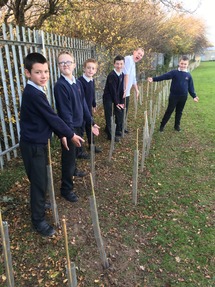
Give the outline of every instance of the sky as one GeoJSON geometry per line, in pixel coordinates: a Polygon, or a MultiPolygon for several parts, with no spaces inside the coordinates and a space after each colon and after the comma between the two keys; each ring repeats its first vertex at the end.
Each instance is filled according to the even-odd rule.
{"type": "Polygon", "coordinates": [[[202,19],[205,23],[207,28],[207,36],[209,41],[215,46],[215,14],[213,4],[213,0],[183,0],[183,5],[187,8],[192,10],[193,12],[197,7],[197,10],[192,14],[195,16],[202,19]]]}

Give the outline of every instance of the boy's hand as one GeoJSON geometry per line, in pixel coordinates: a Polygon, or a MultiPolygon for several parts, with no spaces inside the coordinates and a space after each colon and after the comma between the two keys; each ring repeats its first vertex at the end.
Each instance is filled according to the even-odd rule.
{"type": "Polygon", "coordinates": [[[153,82],[153,78],[152,77],[148,77],[147,81],[149,82],[153,82]]]}
{"type": "Polygon", "coordinates": [[[197,98],[196,96],[194,99],[195,102],[198,102],[199,100],[198,96],[197,98]]]}
{"type": "Polygon", "coordinates": [[[96,109],[97,111],[96,107],[93,107],[92,111],[93,109],[93,113],[96,113],[96,109]]]}
{"type": "Polygon", "coordinates": [[[77,147],[81,147],[81,142],[85,142],[84,139],[79,136],[75,134],[74,135],[71,140],[72,140],[73,144],[77,147]]]}
{"type": "Polygon", "coordinates": [[[124,104],[119,104],[115,106],[117,107],[117,108],[121,110],[122,109],[124,109],[124,104]]]}
{"type": "Polygon", "coordinates": [[[92,133],[97,136],[99,135],[99,131],[100,127],[97,125],[95,123],[93,127],[92,125],[92,133]]]}
{"type": "Polygon", "coordinates": [[[61,138],[61,140],[62,144],[66,150],[69,150],[67,142],[67,138],[65,137],[61,138]]]}
{"type": "Polygon", "coordinates": [[[136,99],[138,99],[139,95],[139,90],[136,90],[136,99]]]}

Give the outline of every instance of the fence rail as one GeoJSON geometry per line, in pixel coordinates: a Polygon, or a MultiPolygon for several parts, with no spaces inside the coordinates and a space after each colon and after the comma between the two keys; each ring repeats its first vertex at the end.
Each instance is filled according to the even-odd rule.
{"type": "Polygon", "coordinates": [[[22,92],[23,89],[26,84],[26,79],[24,71],[24,57],[31,52],[40,52],[46,57],[49,63],[50,73],[50,79],[47,85],[47,95],[50,103],[54,108],[54,99],[53,94],[54,84],[57,80],[60,74],[57,65],[57,57],[60,50],[65,49],[69,50],[73,53],[76,60],[76,73],[80,73],[83,63],[87,58],[96,57],[96,49],[95,45],[86,41],[78,39],[46,33],[40,30],[31,30],[28,28],[2,24],[0,35],[0,123],[0,166],[2,170],[6,163],[12,158],[17,157],[17,148],[19,145],[19,135],[20,131],[19,122],[19,116],[22,92]]]}

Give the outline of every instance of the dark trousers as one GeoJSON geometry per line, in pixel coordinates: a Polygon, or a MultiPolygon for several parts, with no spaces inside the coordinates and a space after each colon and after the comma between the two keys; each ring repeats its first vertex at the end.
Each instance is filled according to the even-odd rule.
{"type": "MultiPolygon", "coordinates": [[[[62,195],[66,195],[70,193],[73,189],[73,177],[76,167],[76,146],[72,143],[71,138],[67,138],[67,142],[68,144],[69,150],[66,150],[61,144],[61,193],[62,195]]],[[[81,128],[75,128],[74,130],[77,135],[80,135],[81,131],[81,128]]]]}
{"type": "Polygon", "coordinates": [[[105,119],[106,123],[105,130],[109,139],[111,139],[111,118],[113,114],[115,115],[116,131],[116,133],[122,131],[122,125],[123,115],[123,111],[118,109],[113,103],[112,101],[106,99],[102,101],[104,102],[103,103],[105,119]]]}
{"type": "Polygon", "coordinates": [[[94,143],[94,134],[91,133],[92,129],[92,128],[91,124],[85,123],[85,129],[87,137],[89,147],[92,141],[93,145],[94,143]]]}
{"type": "Polygon", "coordinates": [[[20,144],[20,148],[22,157],[27,175],[30,182],[30,200],[31,212],[32,224],[36,225],[45,219],[45,205],[47,185],[47,145],[36,145],[24,142],[21,139],[20,144]]]}
{"type": "Polygon", "coordinates": [[[182,114],[187,98],[186,96],[177,97],[171,96],[169,99],[168,106],[161,122],[161,126],[163,126],[164,127],[170,118],[174,110],[175,110],[175,127],[180,126],[180,122],[181,120],[182,114]]]}
{"type": "Polygon", "coordinates": [[[103,99],[103,104],[105,120],[106,123],[105,130],[109,139],[111,139],[111,117],[113,113],[113,105],[112,101],[105,99],[103,99]]]}
{"type": "Polygon", "coordinates": [[[116,136],[117,134],[122,132],[123,118],[123,111],[124,111],[123,109],[119,109],[115,106],[114,112],[115,114],[116,131],[116,136]]]}
{"type": "MultiPolygon", "coordinates": [[[[85,122],[84,124],[84,121],[82,127],[78,128],[76,128],[76,132],[75,133],[83,138],[84,134],[85,127],[84,126],[85,122]]],[[[81,143],[81,147],[76,147],[76,157],[79,158],[77,157],[84,153],[84,150],[83,143],[81,143]]]]}

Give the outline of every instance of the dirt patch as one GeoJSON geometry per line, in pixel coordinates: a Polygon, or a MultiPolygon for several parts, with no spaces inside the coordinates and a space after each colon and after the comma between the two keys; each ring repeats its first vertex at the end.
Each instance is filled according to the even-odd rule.
{"type": "MultiPolygon", "coordinates": [[[[96,180],[95,189],[101,232],[110,267],[106,269],[103,268],[93,232],[89,200],[92,193],[91,188],[90,177],[80,178],[75,178],[75,191],[79,197],[79,201],[74,204],[67,202],[59,194],[60,180],[60,150],[54,146],[55,150],[52,156],[56,200],[60,219],[66,218],[68,236],[71,261],[75,262],[77,272],[78,286],[144,286],[144,271],[138,261],[139,252],[133,243],[139,240],[139,244],[147,244],[141,240],[141,233],[136,226],[129,226],[129,220],[130,208],[134,209],[131,200],[131,195],[133,150],[132,145],[128,146],[127,142],[133,142],[133,136],[132,132],[116,144],[112,159],[108,161],[110,142],[106,140],[104,133],[101,129],[101,134],[96,143],[103,148],[102,153],[96,155],[95,163],[96,169],[96,180]],[[118,222],[121,217],[125,217],[123,222],[118,222]],[[124,242],[127,235],[128,245],[124,242]]],[[[29,182],[25,177],[21,183],[16,183],[11,190],[4,195],[10,197],[12,201],[2,204],[3,220],[8,222],[12,257],[15,275],[15,286],[67,286],[67,279],[65,270],[66,256],[64,245],[64,238],[62,230],[58,229],[58,234],[52,238],[43,238],[32,230],[30,219],[29,198],[29,182]]],[[[78,168],[89,172],[90,166],[89,160],[78,160],[78,168]]],[[[52,223],[52,211],[47,211],[47,219],[52,223]]],[[[0,278],[2,284],[6,284],[4,274],[0,278]]],[[[3,262],[3,255],[0,260],[3,262]]]]}

